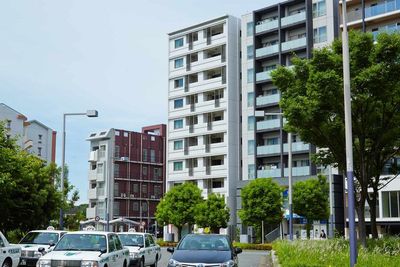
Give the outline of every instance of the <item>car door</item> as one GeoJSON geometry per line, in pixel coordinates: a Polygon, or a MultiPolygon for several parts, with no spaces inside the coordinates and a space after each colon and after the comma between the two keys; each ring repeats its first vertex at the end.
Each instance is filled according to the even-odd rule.
{"type": "Polygon", "coordinates": [[[109,266],[118,266],[116,254],[116,249],[114,239],[112,234],[109,234],[108,237],[108,248],[109,266]]]}
{"type": "Polygon", "coordinates": [[[149,234],[147,234],[145,235],[146,253],[146,264],[153,264],[155,261],[156,254],[155,249],[154,242],[152,238],[149,234]]]}
{"type": "Polygon", "coordinates": [[[7,253],[7,251],[5,247],[5,243],[1,236],[0,234],[0,265],[1,267],[6,257],[7,253]]]}
{"type": "Polygon", "coordinates": [[[118,266],[123,266],[123,265],[125,258],[124,252],[123,250],[123,246],[120,240],[117,235],[112,235],[116,249],[115,253],[116,253],[117,262],[118,266]]]}

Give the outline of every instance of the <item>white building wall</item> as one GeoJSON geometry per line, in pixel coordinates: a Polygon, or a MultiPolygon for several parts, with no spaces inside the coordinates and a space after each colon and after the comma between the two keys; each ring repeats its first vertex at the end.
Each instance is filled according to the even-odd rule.
{"type": "Polygon", "coordinates": [[[51,162],[52,148],[53,130],[47,127],[36,121],[30,121],[28,126],[26,126],[26,140],[31,140],[33,145],[27,150],[31,153],[38,156],[47,162],[51,162]]]}
{"type": "Polygon", "coordinates": [[[24,121],[26,120],[25,116],[6,105],[2,103],[0,103],[0,121],[4,121],[5,122],[5,126],[7,129],[7,121],[11,121],[10,126],[8,130],[10,137],[17,138],[17,143],[19,147],[24,148],[24,121]]]}

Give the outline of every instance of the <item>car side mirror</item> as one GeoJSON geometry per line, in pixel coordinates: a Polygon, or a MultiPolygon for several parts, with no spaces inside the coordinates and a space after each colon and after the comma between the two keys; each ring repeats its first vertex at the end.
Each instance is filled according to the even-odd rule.
{"type": "Polygon", "coordinates": [[[238,254],[242,253],[242,249],[237,247],[235,247],[234,250],[236,254],[238,254]]]}
{"type": "Polygon", "coordinates": [[[173,253],[174,252],[174,248],[172,247],[168,247],[167,250],[168,252],[173,253]]]}
{"type": "Polygon", "coordinates": [[[38,249],[38,253],[39,251],[43,256],[45,253],[45,248],[41,247],[39,247],[38,249]]]}
{"type": "Polygon", "coordinates": [[[49,247],[51,247],[55,246],[55,243],[51,242],[50,244],[49,242],[49,247]]]}
{"type": "Polygon", "coordinates": [[[141,248],[145,247],[144,246],[144,244],[139,244],[138,246],[141,248]]]}
{"type": "Polygon", "coordinates": [[[106,248],[102,248],[100,251],[100,253],[99,257],[103,254],[107,252],[107,249],[106,248]]]}

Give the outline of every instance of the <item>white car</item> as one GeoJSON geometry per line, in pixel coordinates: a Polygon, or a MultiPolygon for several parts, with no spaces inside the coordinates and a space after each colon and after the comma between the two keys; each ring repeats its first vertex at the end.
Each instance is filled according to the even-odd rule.
{"type": "Polygon", "coordinates": [[[138,266],[142,267],[145,266],[149,266],[156,267],[158,262],[161,258],[161,253],[160,246],[156,244],[154,237],[150,234],[146,233],[134,232],[119,232],[118,235],[123,245],[129,249],[130,259],[130,266],[138,266]]]}
{"type": "Polygon", "coordinates": [[[39,267],[116,267],[127,267],[129,262],[129,250],[123,246],[119,238],[115,233],[94,231],[79,231],[77,232],[70,232],[64,235],[57,244],[52,251],[46,254],[39,259],[36,266],[39,267]]]}
{"type": "Polygon", "coordinates": [[[21,250],[19,246],[15,245],[10,245],[9,243],[2,233],[0,231],[0,266],[3,267],[17,267],[19,263],[21,254],[21,250]]]}
{"type": "Polygon", "coordinates": [[[23,237],[19,243],[19,245],[21,248],[21,255],[20,266],[36,266],[36,263],[40,257],[50,251],[53,247],[66,232],[67,231],[47,230],[35,230],[29,232],[23,237]]]}

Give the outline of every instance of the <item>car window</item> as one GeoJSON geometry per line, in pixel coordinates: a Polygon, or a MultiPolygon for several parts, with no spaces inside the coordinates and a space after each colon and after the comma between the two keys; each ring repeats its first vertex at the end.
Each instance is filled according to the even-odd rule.
{"type": "Polygon", "coordinates": [[[150,247],[150,240],[148,235],[146,235],[145,238],[145,247],[150,247]]]}
{"type": "Polygon", "coordinates": [[[151,235],[149,235],[150,239],[151,246],[152,244],[153,246],[157,244],[156,243],[155,238],[151,235]]]}
{"type": "Polygon", "coordinates": [[[95,234],[65,234],[59,241],[54,249],[56,251],[74,250],[79,251],[100,251],[106,248],[106,239],[105,235],[95,234]]]}
{"type": "Polygon", "coordinates": [[[230,247],[228,239],[225,236],[221,235],[188,235],[183,238],[183,239],[180,244],[179,244],[177,249],[180,250],[217,250],[226,251],[230,250],[230,247]]]}
{"type": "Polygon", "coordinates": [[[0,247],[4,247],[5,245],[3,240],[0,236],[0,247]]]}
{"type": "Polygon", "coordinates": [[[30,232],[19,242],[22,244],[41,244],[46,245],[52,243],[57,243],[58,239],[59,239],[57,233],[37,232],[30,232]]]}
{"type": "Polygon", "coordinates": [[[118,234],[119,238],[123,245],[124,246],[141,246],[144,244],[143,237],[141,234],[118,234]]]}
{"type": "Polygon", "coordinates": [[[120,240],[117,235],[113,235],[113,237],[115,244],[117,250],[122,250],[123,248],[123,247],[120,240]]]}
{"type": "Polygon", "coordinates": [[[116,250],[115,244],[114,242],[114,238],[113,240],[112,235],[109,235],[108,238],[108,242],[109,252],[112,252],[116,250]]]}

